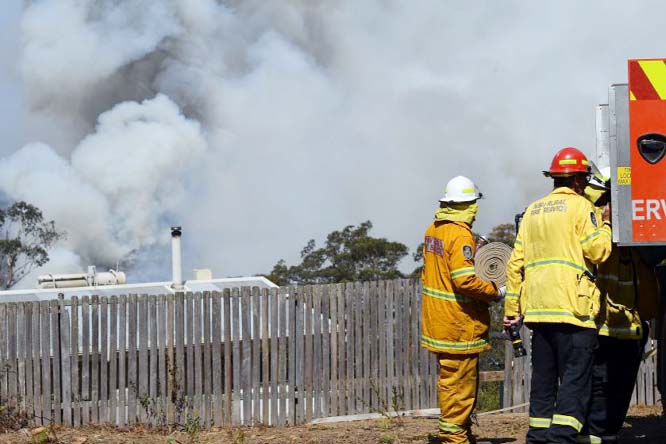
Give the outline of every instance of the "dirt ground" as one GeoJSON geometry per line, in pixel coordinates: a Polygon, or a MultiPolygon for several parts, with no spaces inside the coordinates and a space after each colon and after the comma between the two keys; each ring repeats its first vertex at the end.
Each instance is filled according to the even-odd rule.
{"type": "MultiPolygon", "coordinates": [[[[110,428],[91,428],[80,430],[62,429],[55,432],[60,443],[95,444],[99,443],[118,444],[189,444],[197,442],[204,444],[257,444],[302,443],[307,444],[324,443],[345,444],[354,443],[377,444],[426,443],[428,434],[436,430],[437,422],[436,418],[404,418],[401,424],[384,420],[372,420],[282,428],[264,427],[223,429],[200,433],[191,437],[183,433],[169,433],[165,431],[141,430],[120,431],[110,428]]],[[[662,416],[661,407],[632,407],[621,435],[621,444],[666,444],[666,417],[662,416]]],[[[500,444],[505,443],[524,444],[524,437],[527,427],[527,414],[496,414],[479,417],[474,430],[479,443],[500,444]]],[[[0,444],[27,444],[33,442],[27,430],[0,435],[0,444]]]]}

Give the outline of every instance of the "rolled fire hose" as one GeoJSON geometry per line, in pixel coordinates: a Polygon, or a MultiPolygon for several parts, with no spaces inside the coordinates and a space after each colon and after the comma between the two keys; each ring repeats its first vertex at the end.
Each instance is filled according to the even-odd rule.
{"type": "Polygon", "coordinates": [[[506,284],[506,265],[511,255],[512,251],[511,247],[501,242],[491,242],[478,249],[475,256],[475,271],[477,276],[483,280],[494,282],[498,288],[506,284]]]}

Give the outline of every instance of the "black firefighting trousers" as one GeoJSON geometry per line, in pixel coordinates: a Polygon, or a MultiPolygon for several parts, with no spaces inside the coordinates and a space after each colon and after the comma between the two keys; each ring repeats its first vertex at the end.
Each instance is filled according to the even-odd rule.
{"type": "Polygon", "coordinates": [[[529,414],[529,429],[527,435],[527,444],[566,444],[574,444],[586,418],[591,392],[591,386],[594,352],[598,342],[597,330],[579,327],[567,324],[543,323],[535,323],[527,326],[533,330],[532,345],[532,373],[529,414]]]}
{"type": "Polygon", "coordinates": [[[599,438],[616,435],[622,427],[631,399],[638,371],[649,332],[649,324],[644,321],[642,331],[643,335],[641,339],[621,339],[603,336],[599,336],[599,347],[595,354],[592,387],[592,395],[586,424],[581,434],[584,439],[580,442],[599,442],[599,438]]]}

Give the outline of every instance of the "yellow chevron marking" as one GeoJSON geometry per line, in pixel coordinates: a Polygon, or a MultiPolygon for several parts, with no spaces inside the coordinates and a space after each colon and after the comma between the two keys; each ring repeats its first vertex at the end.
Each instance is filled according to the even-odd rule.
{"type": "Polygon", "coordinates": [[[663,60],[641,60],[643,61],[638,61],[639,65],[646,75],[659,96],[662,100],[666,99],[666,65],[663,60]]]}
{"type": "Polygon", "coordinates": [[[636,98],[632,91],[630,91],[630,100],[635,101],[636,99],[636,98]]]}

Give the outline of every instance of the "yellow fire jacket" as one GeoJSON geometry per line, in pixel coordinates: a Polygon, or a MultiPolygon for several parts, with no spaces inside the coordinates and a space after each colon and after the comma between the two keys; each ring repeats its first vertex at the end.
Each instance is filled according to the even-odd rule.
{"type": "Polygon", "coordinates": [[[475,275],[473,258],[475,250],[475,244],[470,227],[466,222],[435,221],[426,230],[423,253],[424,259],[424,268],[422,274],[423,291],[422,308],[422,329],[421,346],[433,352],[457,354],[476,354],[491,348],[487,341],[489,325],[488,303],[498,298],[497,289],[493,283],[484,281],[475,275]]]}
{"type": "Polygon", "coordinates": [[[507,266],[507,291],[505,301],[505,316],[524,315],[525,323],[565,323],[596,329],[595,319],[600,305],[599,291],[594,283],[594,264],[598,264],[607,259],[611,252],[611,232],[610,225],[601,221],[595,213],[594,207],[588,200],[566,187],[555,188],[548,196],[531,204],[525,211],[512,254],[507,266]]]}
{"type": "Polygon", "coordinates": [[[599,335],[615,337],[619,339],[640,339],[643,333],[641,319],[649,320],[656,315],[658,292],[656,278],[653,268],[643,263],[635,249],[614,245],[610,256],[607,261],[599,265],[598,274],[596,283],[601,293],[602,301],[599,319],[600,325],[599,335]]]}

